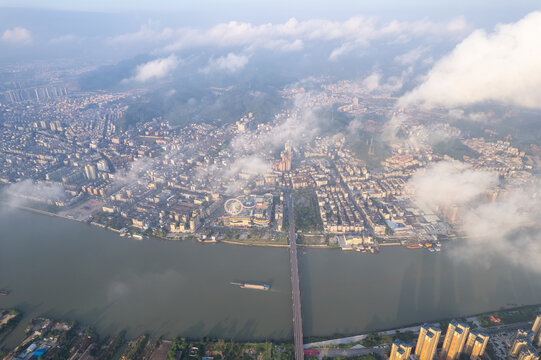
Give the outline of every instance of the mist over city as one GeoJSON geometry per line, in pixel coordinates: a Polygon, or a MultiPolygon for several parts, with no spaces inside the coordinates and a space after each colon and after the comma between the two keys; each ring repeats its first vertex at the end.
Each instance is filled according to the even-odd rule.
{"type": "Polygon", "coordinates": [[[191,3],[159,0],[72,2],[68,1],[0,0],[0,241],[0,359],[266,359],[459,360],[537,360],[541,351],[541,79],[541,4],[531,0],[441,4],[425,1],[337,2],[212,0],[191,3]]]}

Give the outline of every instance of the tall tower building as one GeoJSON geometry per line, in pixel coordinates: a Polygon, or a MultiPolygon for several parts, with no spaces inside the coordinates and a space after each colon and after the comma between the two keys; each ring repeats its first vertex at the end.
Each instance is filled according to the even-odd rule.
{"type": "Polygon", "coordinates": [[[291,171],[291,168],[292,156],[291,152],[282,152],[281,157],[281,161],[279,164],[279,170],[283,172],[287,172],[291,171]]]}
{"type": "Polygon", "coordinates": [[[536,336],[541,330],[541,315],[537,315],[537,316],[532,327],[532,330],[536,336]]]}
{"type": "Polygon", "coordinates": [[[523,338],[517,338],[519,339],[515,339],[511,347],[509,355],[512,357],[518,357],[522,351],[522,350],[527,348],[528,347],[528,343],[527,339],[523,338]]]}
{"type": "Polygon", "coordinates": [[[438,344],[441,334],[441,329],[437,326],[425,324],[421,328],[417,342],[415,352],[415,356],[420,360],[433,360],[438,344]]]}
{"type": "Polygon", "coordinates": [[[468,336],[464,350],[464,353],[469,356],[471,360],[475,360],[483,355],[489,340],[489,336],[480,331],[474,330],[468,336]]]}
{"type": "Polygon", "coordinates": [[[469,327],[467,324],[459,323],[454,319],[449,325],[446,334],[440,356],[441,360],[454,360],[458,359],[463,350],[469,331],[469,327]]]}
{"type": "Polygon", "coordinates": [[[412,347],[412,346],[403,342],[399,340],[396,340],[393,344],[391,350],[389,360],[408,360],[409,357],[411,353],[412,347]]]}
{"type": "Polygon", "coordinates": [[[532,331],[534,335],[534,337],[532,340],[533,343],[537,346],[541,346],[541,315],[537,315],[537,316],[532,327],[532,331]]]}
{"type": "Polygon", "coordinates": [[[84,167],[84,172],[87,179],[94,180],[97,178],[97,173],[96,166],[92,164],[89,164],[84,167]]]}
{"type": "Polygon", "coordinates": [[[519,356],[519,355],[522,351],[524,349],[528,346],[529,342],[533,336],[533,331],[529,333],[525,330],[518,329],[516,334],[513,340],[513,342],[511,346],[509,354],[510,356],[515,358],[519,356]]]}
{"type": "Polygon", "coordinates": [[[518,357],[518,360],[539,360],[539,357],[536,352],[531,345],[530,345],[521,351],[521,352],[518,357]]]}

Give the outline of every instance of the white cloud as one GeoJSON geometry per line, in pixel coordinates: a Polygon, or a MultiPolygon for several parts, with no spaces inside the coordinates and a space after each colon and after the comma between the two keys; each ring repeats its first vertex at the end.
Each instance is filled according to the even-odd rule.
{"type": "Polygon", "coordinates": [[[118,172],[115,177],[115,184],[124,186],[130,184],[141,182],[146,182],[144,174],[156,164],[155,160],[151,158],[145,157],[141,157],[132,162],[128,170],[118,172]]]}
{"type": "Polygon", "coordinates": [[[338,60],[341,56],[346,54],[350,52],[359,45],[351,42],[347,42],[332,50],[331,54],[329,56],[329,60],[334,61],[338,60]]]}
{"type": "Polygon", "coordinates": [[[390,76],[384,82],[381,71],[377,70],[374,71],[368,76],[361,81],[361,85],[363,89],[369,92],[380,92],[385,93],[398,91],[402,88],[405,81],[408,76],[412,73],[413,69],[409,67],[402,72],[400,76],[390,76]]]}
{"type": "Polygon", "coordinates": [[[112,37],[106,39],[107,43],[114,46],[134,43],[138,44],[142,42],[151,43],[153,42],[166,40],[172,38],[175,32],[173,29],[167,27],[160,30],[155,29],[155,26],[151,23],[146,23],[148,24],[143,24],[137,32],[123,34],[112,37]]]}
{"type": "Polygon", "coordinates": [[[245,55],[237,55],[233,53],[229,53],[225,56],[219,57],[215,59],[213,58],[210,59],[208,65],[203,69],[201,69],[201,72],[207,73],[218,70],[230,72],[235,72],[243,68],[249,61],[249,57],[245,55]]]}
{"type": "MultiPolygon", "coordinates": [[[[269,23],[258,25],[250,23],[233,21],[216,25],[208,29],[185,28],[174,31],[173,40],[166,48],[167,51],[175,51],[187,48],[201,46],[234,47],[243,47],[250,50],[258,48],[283,51],[294,51],[303,49],[306,43],[311,41],[324,42],[339,42],[340,44],[329,56],[333,60],[357,47],[367,45],[371,40],[384,39],[396,40],[399,36],[403,42],[416,37],[435,38],[462,36],[468,28],[463,18],[454,19],[449,22],[436,23],[424,20],[412,22],[403,22],[395,21],[384,23],[373,17],[356,16],[344,21],[334,21],[319,19],[312,19],[300,22],[293,17],[284,23],[273,24],[269,23]]],[[[160,32],[155,32],[154,36],[158,39],[165,38],[160,32]]],[[[151,32],[147,31],[145,36],[151,32]]]]}
{"type": "Polygon", "coordinates": [[[403,65],[411,65],[415,63],[427,52],[427,48],[425,47],[418,47],[416,48],[411,50],[401,55],[395,57],[394,60],[399,63],[403,65]]]}
{"type": "Polygon", "coordinates": [[[369,76],[362,80],[362,85],[367,91],[371,92],[375,90],[380,86],[380,82],[382,77],[381,73],[377,71],[373,71],[369,76]]]}
{"type": "Polygon", "coordinates": [[[55,183],[39,183],[33,182],[30,178],[16,183],[11,184],[3,189],[1,193],[2,197],[7,204],[14,207],[27,205],[30,202],[40,202],[53,204],[59,201],[62,201],[66,199],[66,195],[63,186],[55,183]]]}
{"type": "Polygon", "coordinates": [[[13,27],[15,28],[5,30],[3,33],[1,38],[3,41],[15,44],[28,44],[32,42],[32,36],[31,32],[27,29],[22,27],[13,27]]]}
{"type": "Polygon", "coordinates": [[[524,228],[536,222],[539,215],[539,206],[535,198],[525,189],[513,189],[499,200],[492,202],[483,202],[467,210],[463,220],[462,226],[469,236],[476,239],[481,238],[495,239],[504,237],[519,229],[524,228]]]}
{"type": "Polygon", "coordinates": [[[260,157],[253,155],[248,156],[244,156],[237,159],[233,162],[225,172],[225,176],[228,178],[232,178],[238,175],[242,171],[246,172],[253,176],[258,175],[264,174],[272,170],[272,164],[268,161],[265,160],[260,157]]]}
{"type": "Polygon", "coordinates": [[[439,209],[453,205],[460,206],[465,204],[473,200],[481,195],[490,188],[498,184],[498,175],[492,172],[476,170],[463,163],[456,161],[441,161],[430,168],[419,171],[408,181],[408,186],[415,194],[415,199],[429,206],[434,210],[439,209]]]}
{"type": "Polygon", "coordinates": [[[302,40],[298,39],[295,40],[290,42],[283,42],[276,46],[279,50],[284,51],[299,51],[303,49],[304,48],[304,44],[302,40]]]}
{"type": "Polygon", "coordinates": [[[176,56],[173,54],[168,57],[159,58],[137,66],[135,75],[130,79],[139,82],[147,82],[147,81],[160,79],[165,77],[179,65],[179,61],[176,56]]]}
{"type": "Polygon", "coordinates": [[[490,111],[486,113],[482,112],[466,112],[462,109],[459,108],[449,109],[449,118],[454,119],[465,120],[469,120],[475,122],[488,123],[491,121],[495,121],[494,114],[490,111]]]}
{"type": "Polygon", "coordinates": [[[456,161],[443,161],[424,171],[420,171],[409,180],[408,186],[415,190],[414,200],[424,203],[433,209],[443,210],[446,206],[454,206],[458,207],[457,229],[464,239],[455,241],[447,250],[459,260],[478,263],[483,262],[489,266],[495,260],[504,260],[512,264],[541,273],[541,263],[538,258],[541,251],[541,234],[540,230],[541,214],[541,203],[539,199],[541,192],[541,184],[534,178],[528,185],[508,183],[505,188],[499,187],[497,174],[475,169],[456,161]],[[498,196],[485,196],[488,192],[498,196]]]}
{"type": "Polygon", "coordinates": [[[541,47],[538,42],[541,37],[541,12],[534,12],[515,23],[498,25],[493,32],[488,34],[482,30],[476,30],[464,40],[449,54],[437,62],[427,75],[422,84],[401,98],[399,105],[404,106],[416,104],[427,107],[435,107],[439,106],[454,107],[492,101],[531,108],[541,109],[541,47]]]}
{"type": "Polygon", "coordinates": [[[538,183],[533,185],[510,189],[493,201],[482,201],[464,210],[460,228],[467,237],[466,241],[452,249],[452,254],[460,259],[478,262],[483,261],[490,265],[492,255],[495,254],[513,264],[541,273],[541,263],[538,256],[541,252],[541,235],[539,225],[541,218],[541,206],[539,200],[541,193],[541,187],[538,183]]]}

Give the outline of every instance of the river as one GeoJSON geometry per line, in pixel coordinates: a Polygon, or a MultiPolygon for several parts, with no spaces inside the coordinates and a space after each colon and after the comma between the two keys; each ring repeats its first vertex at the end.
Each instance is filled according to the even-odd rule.
{"type": "MultiPolygon", "coordinates": [[[[21,324],[6,340],[6,346],[12,346],[19,339],[28,320],[39,315],[78,321],[93,326],[100,332],[106,334],[125,329],[131,337],[145,332],[156,336],[223,337],[241,340],[258,339],[291,339],[292,335],[288,249],[282,248],[249,247],[223,244],[200,244],[189,241],[137,240],[120,237],[115,233],[78,222],[15,210],[0,216],[0,288],[11,290],[11,295],[0,297],[0,308],[18,307],[26,315],[21,324]],[[272,284],[270,292],[249,290],[230,285],[230,281],[254,281],[272,284]]],[[[304,336],[329,336],[335,334],[354,334],[443,318],[468,315],[514,305],[541,303],[541,277],[496,259],[489,264],[464,263],[450,256],[445,248],[439,253],[386,246],[378,255],[363,254],[326,249],[310,249],[299,252],[299,259],[304,336]]]]}

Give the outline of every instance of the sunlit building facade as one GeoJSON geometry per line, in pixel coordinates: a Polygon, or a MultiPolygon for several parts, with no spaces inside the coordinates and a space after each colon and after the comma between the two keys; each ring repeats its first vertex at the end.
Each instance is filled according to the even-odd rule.
{"type": "Polygon", "coordinates": [[[534,348],[530,345],[526,347],[526,348],[522,350],[518,357],[518,360],[539,360],[539,357],[536,352],[534,348]]]}
{"type": "Polygon", "coordinates": [[[464,353],[469,356],[471,360],[475,360],[481,357],[484,353],[489,340],[489,336],[484,333],[480,331],[475,330],[471,331],[467,339],[466,344],[464,349],[464,353]]]}
{"type": "Polygon", "coordinates": [[[412,346],[399,340],[396,340],[393,344],[391,350],[389,360],[407,360],[411,354],[412,346]]]}
{"type": "Polygon", "coordinates": [[[460,323],[453,319],[449,325],[447,330],[442,349],[440,355],[440,360],[454,360],[458,359],[463,351],[469,332],[469,326],[466,324],[460,323]]]}
{"type": "Polygon", "coordinates": [[[541,315],[537,315],[537,316],[532,327],[532,331],[534,335],[532,341],[537,347],[541,346],[541,315]]]}
{"type": "Polygon", "coordinates": [[[441,334],[441,329],[437,326],[425,324],[421,327],[415,351],[415,357],[420,360],[433,360],[436,353],[436,351],[441,334]]]}
{"type": "Polygon", "coordinates": [[[511,346],[509,354],[510,356],[515,358],[519,356],[523,349],[527,348],[527,347],[529,343],[529,337],[534,333],[528,333],[527,331],[519,329],[513,340],[513,342],[511,346]]]}

